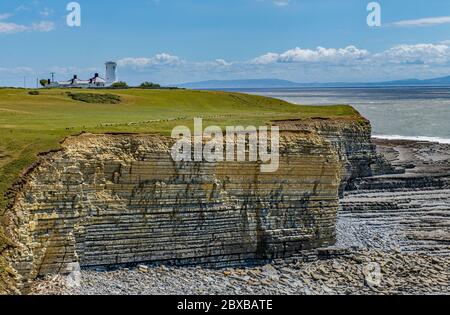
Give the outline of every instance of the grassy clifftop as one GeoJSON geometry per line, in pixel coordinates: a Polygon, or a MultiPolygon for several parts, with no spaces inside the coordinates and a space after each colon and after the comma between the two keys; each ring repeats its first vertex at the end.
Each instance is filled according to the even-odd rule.
{"type": "MultiPolygon", "coordinates": [[[[228,125],[262,125],[270,120],[315,117],[336,117],[354,119],[360,118],[359,114],[350,106],[327,106],[319,107],[294,105],[283,101],[264,97],[233,93],[180,90],[125,90],[89,91],[85,93],[103,94],[108,93],[119,97],[120,102],[116,104],[95,103],[82,101],[70,97],[70,91],[58,90],[40,90],[38,95],[23,89],[0,89],[0,209],[4,209],[7,201],[4,194],[18,178],[21,172],[33,163],[37,158],[38,153],[59,148],[59,142],[67,136],[82,132],[103,133],[109,132],[156,133],[169,134],[175,125],[192,125],[193,117],[203,117],[205,124],[228,125]]],[[[89,99],[97,99],[91,95],[89,99]]],[[[85,91],[75,91],[80,94],[85,91]]]]}

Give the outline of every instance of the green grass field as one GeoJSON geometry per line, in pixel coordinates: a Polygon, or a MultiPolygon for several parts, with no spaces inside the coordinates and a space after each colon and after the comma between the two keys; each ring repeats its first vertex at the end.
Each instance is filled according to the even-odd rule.
{"type": "Polygon", "coordinates": [[[144,133],[158,133],[170,135],[172,128],[177,125],[192,125],[194,116],[204,118],[204,125],[216,124],[221,126],[232,125],[263,125],[270,120],[315,117],[340,117],[359,118],[359,114],[351,106],[298,106],[279,100],[257,96],[234,93],[181,90],[145,90],[133,89],[127,90],[87,91],[86,93],[114,94],[120,96],[121,104],[96,104],[73,100],[65,90],[40,90],[38,95],[30,95],[26,89],[0,89],[0,209],[4,209],[7,201],[4,194],[19,177],[22,171],[36,161],[37,154],[59,148],[59,142],[67,136],[84,132],[100,133],[111,132],[144,133]]]}

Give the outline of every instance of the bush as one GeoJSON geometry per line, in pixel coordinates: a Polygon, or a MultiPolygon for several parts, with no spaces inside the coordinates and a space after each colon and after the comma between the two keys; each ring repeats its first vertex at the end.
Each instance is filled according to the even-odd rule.
{"type": "Polygon", "coordinates": [[[31,95],[35,96],[40,95],[40,92],[38,91],[29,91],[28,94],[31,95]]]}
{"type": "Polygon", "coordinates": [[[83,93],[70,93],[69,91],[68,96],[70,97],[74,100],[83,102],[87,103],[106,104],[117,104],[121,102],[121,100],[120,96],[111,94],[105,94],[83,93]]]}
{"type": "Polygon", "coordinates": [[[41,79],[39,82],[42,87],[46,87],[44,86],[48,85],[48,80],[46,79],[41,79]]]}
{"type": "Polygon", "coordinates": [[[122,81],[118,81],[120,82],[116,82],[111,85],[111,88],[118,89],[127,89],[129,87],[127,83],[122,81]]]}
{"type": "Polygon", "coordinates": [[[139,88],[144,89],[158,89],[162,87],[158,84],[157,84],[150,82],[143,82],[139,87],[139,88]]]}

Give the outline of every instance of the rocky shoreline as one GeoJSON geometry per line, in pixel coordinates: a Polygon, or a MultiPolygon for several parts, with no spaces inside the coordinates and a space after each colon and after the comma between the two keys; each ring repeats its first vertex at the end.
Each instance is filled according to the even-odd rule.
{"type": "Polygon", "coordinates": [[[364,178],[352,184],[353,189],[347,192],[342,200],[337,225],[337,242],[336,247],[314,251],[307,257],[275,262],[269,265],[258,267],[223,269],[185,268],[143,265],[129,269],[105,270],[88,269],[72,273],[70,278],[63,276],[47,277],[36,281],[31,289],[33,294],[212,294],[302,294],[306,295],[325,294],[450,294],[450,145],[424,142],[385,140],[376,139],[377,150],[396,167],[396,174],[364,178]]]}
{"type": "Polygon", "coordinates": [[[141,266],[134,269],[121,269],[113,271],[85,270],[81,272],[81,286],[70,285],[65,277],[57,276],[37,281],[33,289],[33,294],[66,295],[209,295],[295,295],[402,294],[444,294],[449,292],[450,262],[446,257],[436,257],[420,254],[404,254],[397,252],[361,251],[355,250],[343,256],[327,259],[320,259],[310,262],[299,262],[287,264],[273,264],[259,267],[236,269],[172,268],[162,266],[156,267],[141,266]],[[379,266],[381,276],[377,284],[377,275],[370,276],[372,266],[379,266]]]}
{"type": "Polygon", "coordinates": [[[361,179],[356,184],[357,189],[346,192],[345,196],[340,202],[340,208],[337,226],[338,230],[338,246],[359,246],[384,250],[398,249],[404,252],[423,253],[427,254],[449,256],[450,252],[450,145],[424,142],[381,140],[375,140],[377,150],[385,156],[398,170],[398,174],[377,176],[361,179]]]}

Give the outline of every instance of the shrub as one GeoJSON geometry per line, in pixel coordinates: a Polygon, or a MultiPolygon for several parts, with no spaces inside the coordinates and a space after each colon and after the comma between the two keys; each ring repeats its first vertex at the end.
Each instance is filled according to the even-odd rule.
{"type": "Polygon", "coordinates": [[[144,89],[158,89],[162,87],[158,84],[157,84],[150,82],[143,82],[139,87],[139,88],[144,89]]]}
{"type": "Polygon", "coordinates": [[[70,93],[69,91],[68,96],[70,97],[74,100],[83,102],[87,103],[108,104],[117,104],[121,102],[121,100],[120,96],[111,94],[105,94],[83,93],[70,93]]]}
{"type": "Polygon", "coordinates": [[[48,84],[48,80],[46,79],[41,79],[39,82],[42,87],[44,87],[48,84]]]}
{"type": "Polygon", "coordinates": [[[116,89],[125,89],[129,87],[127,83],[123,81],[118,81],[120,82],[116,82],[111,85],[111,88],[116,89]]]}
{"type": "Polygon", "coordinates": [[[31,95],[35,96],[40,95],[40,92],[38,91],[29,91],[28,94],[31,95]]]}

